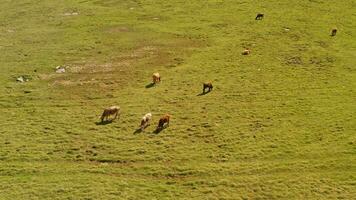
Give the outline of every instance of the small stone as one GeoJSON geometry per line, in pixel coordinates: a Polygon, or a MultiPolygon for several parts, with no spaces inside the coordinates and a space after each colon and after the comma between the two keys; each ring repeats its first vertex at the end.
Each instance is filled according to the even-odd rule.
{"type": "Polygon", "coordinates": [[[25,82],[25,80],[23,76],[21,76],[16,79],[18,82],[25,82]]]}
{"type": "Polygon", "coordinates": [[[57,66],[56,69],[56,73],[65,73],[66,70],[65,67],[61,66],[57,66]]]}

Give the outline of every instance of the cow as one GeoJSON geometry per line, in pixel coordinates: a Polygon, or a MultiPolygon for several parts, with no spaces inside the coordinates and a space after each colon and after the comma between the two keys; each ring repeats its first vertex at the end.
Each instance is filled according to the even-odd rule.
{"type": "Polygon", "coordinates": [[[151,118],[152,118],[152,114],[150,113],[145,114],[143,117],[142,116],[140,127],[141,131],[142,131],[148,126],[149,126],[151,118]]]}
{"type": "Polygon", "coordinates": [[[242,52],[242,55],[249,55],[251,52],[251,50],[247,48],[242,52]]]}
{"type": "Polygon", "coordinates": [[[206,88],[208,88],[208,92],[210,92],[213,88],[213,86],[211,82],[205,82],[207,83],[203,83],[203,94],[207,93],[205,92],[206,90],[206,88]]]}
{"type": "Polygon", "coordinates": [[[155,73],[153,73],[152,78],[153,80],[153,84],[159,83],[161,80],[160,74],[157,72],[155,73]]]}
{"type": "Polygon", "coordinates": [[[109,107],[105,109],[104,110],[101,117],[101,122],[104,122],[104,120],[108,120],[110,116],[114,115],[114,118],[109,121],[112,121],[117,118],[120,114],[120,107],[118,106],[112,106],[110,107],[109,107]]]}
{"type": "Polygon", "coordinates": [[[336,36],[337,30],[335,27],[333,30],[332,28],[331,35],[332,36],[336,36]]]}
{"type": "Polygon", "coordinates": [[[163,129],[165,124],[167,125],[165,126],[169,126],[170,116],[169,114],[166,114],[160,118],[159,121],[158,125],[156,130],[158,131],[163,129]]]}
{"type": "Polygon", "coordinates": [[[256,20],[262,20],[264,16],[264,14],[262,13],[258,13],[255,19],[256,20]]]}

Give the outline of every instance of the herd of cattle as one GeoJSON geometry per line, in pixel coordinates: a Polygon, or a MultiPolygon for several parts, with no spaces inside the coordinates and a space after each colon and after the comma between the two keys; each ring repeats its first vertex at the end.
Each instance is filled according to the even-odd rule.
{"type": "MultiPolygon", "coordinates": [[[[112,106],[105,109],[104,110],[101,116],[101,122],[108,121],[112,121],[116,119],[116,118],[120,116],[120,107],[118,106],[112,106]],[[110,116],[114,116],[114,117],[110,119],[110,116]]],[[[159,120],[158,125],[155,131],[159,131],[163,129],[168,126],[169,126],[170,116],[169,114],[164,114],[159,120]]],[[[150,125],[150,122],[152,118],[152,114],[151,113],[147,113],[142,117],[139,130],[143,131],[146,127],[150,125]]],[[[205,82],[207,83],[203,83],[203,94],[210,92],[213,88],[213,86],[211,82],[205,82]],[[205,90],[208,89],[208,91],[205,90]]],[[[153,73],[152,77],[153,81],[153,84],[157,84],[161,81],[161,77],[159,73],[158,72],[154,73],[153,73]]],[[[256,20],[261,20],[265,17],[263,13],[258,13],[255,19],[256,20]]],[[[251,53],[250,49],[246,48],[242,53],[242,55],[248,55],[251,53]]],[[[337,32],[337,28],[333,28],[331,32],[331,36],[335,36],[337,32]]]]}
{"type": "MultiPolygon", "coordinates": [[[[104,110],[101,116],[101,122],[107,121],[111,122],[117,118],[120,117],[120,111],[121,111],[119,106],[112,106],[105,109],[104,110]]],[[[159,120],[158,125],[156,129],[156,132],[160,131],[166,127],[169,126],[170,116],[169,114],[164,114],[159,120]]],[[[140,125],[140,130],[142,131],[151,124],[150,123],[150,122],[152,118],[152,113],[147,113],[142,117],[140,125]]],[[[207,88],[209,93],[213,88],[213,86],[211,82],[206,82],[208,83],[203,83],[203,91],[204,95],[206,92],[207,88]]],[[[157,73],[159,72],[153,73],[152,77],[153,81],[153,84],[157,84],[161,81],[161,77],[159,73],[157,73]]]]}

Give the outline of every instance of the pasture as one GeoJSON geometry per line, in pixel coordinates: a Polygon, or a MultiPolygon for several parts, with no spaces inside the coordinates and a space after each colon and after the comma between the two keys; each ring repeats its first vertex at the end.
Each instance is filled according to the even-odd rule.
{"type": "Polygon", "coordinates": [[[0,199],[308,199],[353,199],[356,195],[356,56],[356,1],[292,0],[208,0],[204,1],[160,0],[64,0],[60,1],[42,0],[0,1],[0,199]],[[103,109],[113,105],[121,106],[121,117],[109,124],[99,124],[103,109]],[[154,130],[160,117],[167,113],[171,115],[169,127],[156,134],[154,130]],[[142,115],[152,112],[152,123],[143,132],[137,133],[142,115]],[[214,90],[202,96],[203,83],[209,81],[214,84],[214,90]],[[151,86],[153,72],[159,72],[162,78],[161,83],[151,86]],[[65,66],[65,73],[55,73],[56,66],[65,66]],[[257,12],[265,14],[263,20],[255,20],[257,12]],[[331,30],[337,26],[337,36],[330,37],[331,30]],[[30,80],[22,83],[15,79],[22,76],[30,80]],[[252,51],[249,55],[241,55],[246,47],[252,51]]]}

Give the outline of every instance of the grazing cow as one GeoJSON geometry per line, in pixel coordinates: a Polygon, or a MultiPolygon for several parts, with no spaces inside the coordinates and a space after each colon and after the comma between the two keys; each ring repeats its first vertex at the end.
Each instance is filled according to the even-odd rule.
{"type": "Polygon", "coordinates": [[[170,116],[169,114],[166,114],[160,118],[159,121],[157,128],[157,130],[161,130],[163,129],[165,124],[167,124],[167,126],[169,126],[170,116]]]}
{"type": "Polygon", "coordinates": [[[153,80],[154,85],[155,84],[160,82],[161,80],[160,74],[157,72],[155,74],[154,72],[152,76],[153,80]]]}
{"type": "Polygon", "coordinates": [[[151,118],[152,118],[152,114],[150,113],[148,113],[144,115],[141,120],[141,124],[140,126],[142,132],[147,126],[149,126],[151,118]]]}
{"type": "Polygon", "coordinates": [[[333,30],[332,28],[331,36],[335,36],[337,32],[337,29],[335,27],[333,30]]]}
{"type": "Polygon", "coordinates": [[[256,20],[262,20],[264,16],[264,14],[262,13],[258,13],[255,19],[256,20]]]}
{"type": "Polygon", "coordinates": [[[249,55],[251,53],[250,49],[246,48],[242,53],[242,55],[249,55]]]}
{"type": "Polygon", "coordinates": [[[109,117],[113,115],[115,115],[113,119],[110,120],[112,121],[118,117],[119,114],[120,116],[120,107],[118,106],[111,106],[111,107],[104,109],[104,110],[101,117],[101,122],[105,121],[103,120],[108,120],[109,117]]]}
{"type": "Polygon", "coordinates": [[[207,93],[205,92],[206,88],[208,88],[208,92],[210,92],[213,88],[213,86],[211,82],[205,82],[207,83],[203,83],[203,94],[207,93]]]}

